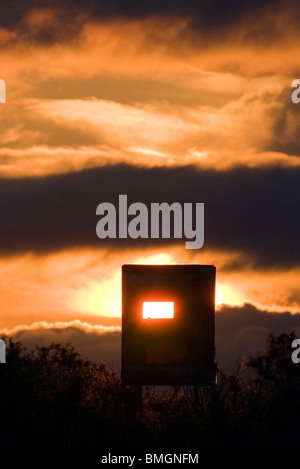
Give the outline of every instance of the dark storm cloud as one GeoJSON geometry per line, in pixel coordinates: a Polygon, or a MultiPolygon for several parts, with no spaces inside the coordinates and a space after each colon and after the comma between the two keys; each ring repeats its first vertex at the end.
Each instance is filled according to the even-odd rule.
{"type": "Polygon", "coordinates": [[[120,331],[101,333],[94,331],[85,331],[82,327],[68,326],[64,328],[56,328],[58,327],[46,328],[42,327],[20,330],[14,334],[14,339],[21,342],[29,349],[34,349],[36,345],[43,345],[47,346],[53,343],[71,343],[81,355],[84,359],[97,360],[104,362],[107,366],[111,366],[120,372],[120,358],[121,336],[120,331]]]}
{"type": "MultiPolygon", "coordinates": [[[[215,343],[216,347],[216,359],[222,372],[234,369],[239,358],[244,354],[246,358],[258,351],[264,352],[268,332],[272,332],[277,335],[295,330],[296,336],[300,338],[300,314],[293,315],[288,312],[279,314],[259,310],[249,304],[239,307],[224,306],[216,315],[215,343]]],[[[21,329],[14,335],[14,339],[18,340],[31,350],[37,345],[49,345],[53,343],[66,343],[70,342],[83,357],[93,360],[100,360],[116,369],[120,374],[121,350],[121,332],[115,332],[99,333],[95,331],[86,331],[82,327],[68,326],[64,328],[45,328],[44,327],[21,329]]]]}
{"type": "Polygon", "coordinates": [[[107,21],[117,19],[135,19],[139,20],[150,17],[162,17],[171,20],[175,18],[185,18],[189,20],[187,30],[191,30],[200,36],[204,33],[214,41],[221,37],[226,37],[223,32],[232,33],[231,28],[239,28],[243,23],[246,27],[247,32],[244,38],[255,42],[258,38],[269,39],[276,34],[278,22],[264,22],[264,15],[271,13],[278,9],[278,13],[282,9],[291,11],[293,22],[297,21],[297,12],[299,12],[299,6],[297,0],[248,0],[242,2],[238,0],[215,0],[211,1],[201,0],[149,0],[145,1],[135,0],[120,1],[114,0],[107,2],[95,0],[65,0],[63,3],[57,0],[31,0],[24,2],[20,0],[3,0],[0,5],[0,25],[13,29],[18,29],[29,37],[41,41],[48,42],[67,39],[79,32],[81,27],[87,20],[98,21],[107,21]],[[56,10],[57,22],[64,27],[56,28],[52,25],[45,23],[43,28],[38,31],[30,31],[23,21],[32,10],[41,8],[56,10]]]}
{"type": "Polygon", "coordinates": [[[254,8],[258,7],[262,8],[266,6],[274,7],[278,4],[283,3],[282,0],[250,0],[243,2],[236,0],[227,0],[227,2],[220,0],[214,0],[210,2],[203,0],[166,0],[162,1],[154,0],[146,0],[142,2],[139,0],[125,0],[127,1],[113,0],[107,2],[96,0],[65,0],[63,3],[58,0],[29,0],[25,2],[21,0],[3,0],[1,3],[1,24],[13,26],[16,21],[20,21],[29,11],[39,8],[56,8],[63,7],[70,14],[77,11],[88,11],[92,12],[94,17],[101,19],[110,18],[143,18],[156,15],[159,16],[167,16],[171,15],[178,16],[192,16],[202,19],[203,23],[207,20],[220,22],[226,20],[231,22],[235,21],[239,18],[246,12],[254,8]]]}
{"type": "Polygon", "coordinates": [[[100,217],[96,215],[96,207],[103,202],[112,202],[117,209],[119,194],[128,194],[128,204],[139,202],[146,204],[150,213],[150,204],[154,202],[187,202],[191,203],[205,202],[205,236],[204,249],[216,249],[224,251],[240,252],[253,261],[256,266],[286,268],[300,265],[299,247],[300,231],[299,207],[300,203],[300,169],[252,169],[240,168],[222,172],[198,169],[194,166],[175,168],[159,168],[147,169],[121,164],[73,173],[42,178],[8,179],[0,179],[0,206],[1,236],[0,251],[1,255],[10,255],[26,252],[46,253],[51,251],[79,247],[92,247],[116,249],[127,247],[133,248],[153,246],[157,247],[177,242],[184,247],[184,240],[154,239],[112,239],[100,240],[96,235],[96,224],[100,217]]]}
{"type": "Polygon", "coordinates": [[[223,306],[221,310],[216,314],[216,359],[222,369],[233,368],[243,353],[246,358],[258,351],[264,352],[267,335],[270,331],[276,335],[294,330],[297,337],[300,337],[300,314],[292,314],[289,312],[279,314],[259,310],[250,304],[246,304],[240,307],[223,306]]]}

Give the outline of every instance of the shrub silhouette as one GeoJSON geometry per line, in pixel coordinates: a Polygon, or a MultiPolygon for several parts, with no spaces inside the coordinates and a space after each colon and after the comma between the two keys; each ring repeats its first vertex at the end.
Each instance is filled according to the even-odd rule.
{"type": "Polygon", "coordinates": [[[290,333],[283,333],[276,337],[273,333],[269,333],[267,337],[266,344],[267,351],[265,354],[259,353],[249,358],[247,365],[255,370],[260,380],[270,383],[277,392],[294,391],[299,385],[299,381],[300,375],[298,366],[291,361],[291,345],[296,336],[294,330],[290,333]]]}
{"type": "Polygon", "coordinates": [[[291,362],[291,343],[295,337],[295,332],[276,335],[269,334],[266,343],[266,351],[257,353],[249,358],[242,357],[233,373],[219,372],[217,385],[213,388],[200,388],[195,399],[193,388],[176,387],[163,392],[147,387],[143,388],[143,403],[141,407],[138,394],[134,388],[124,390],[115,371],[107,367],[104,363],[83,360],[71,344],[53,344],[47,347],[38,347],[34,350],[28,350],[19,342],[7,339],[7,363],[0,367],[0,418],[5,424],[1,430],[0,447],[5,448],[95,448],[106,453],[110,450],[124,449],[128,450],[195,451],[204,448],[298,448],[298,423],[300,415],[300,367],[291,362]]]}
{"type": "Polygon", "coordinates": [[[28,447],[67,447],[71,444],[79,446],[87,440],[89,431],[93,430],[94,423],[98,428],[103,428],[110,420],[118,409],[120,396],[119,391],[120,384],[115,372],[109,369],[101,362],[96,363],[86,360],[82,360],[71,344],[53,344],[48,347],[38,347],[33,351],[29,351],[18,342],[13,342],[10,338],[7,348],[7,361],[6,366],[1,367],[0,410],[0,415],[7,424],[6,432],[2,441],[10,446],[17,443],[19,448],[28,447]]]}

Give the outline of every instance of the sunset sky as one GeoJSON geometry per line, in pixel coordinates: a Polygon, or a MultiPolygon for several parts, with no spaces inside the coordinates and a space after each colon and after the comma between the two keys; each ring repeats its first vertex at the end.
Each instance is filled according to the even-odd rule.
{"type": "Polygon", "coordinates": [[[300,106],[291,102],[292,80],[300,78],[299,53],[300,4],[296,0],[160,1],[97,1],[3,0],[0,5],[0,78],[6,82],[6,104],[0,104],[0,312],[0,334],[13,334],[26,343],[72,340],[87,356],[118,362],[121,309],[121,265],[133,263],[215,264],[217,271],[217,328],[216,347],[225,355],[230,343],[231,352],[241,353],[261,345],[267,329],[300,330],[300,215],[300,106]],[[186,250],[183,240],[122,239],[100,240],[96,235],[96,206],[102,202],[117,203],[119,194],[127,194],[129,202],[205,202],[205,241],[202,250],[186,250]]]}

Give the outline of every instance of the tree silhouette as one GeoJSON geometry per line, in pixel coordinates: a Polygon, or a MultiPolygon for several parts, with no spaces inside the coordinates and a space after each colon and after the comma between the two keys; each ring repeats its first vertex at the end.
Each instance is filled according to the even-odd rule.
{"type": "Polygon", "coordinates": [[[296,336],[294,331],[287,333],[281,333],[279,336],[275,336],[271,331],[267,336],[266,345],[267,350],[264,354],[260,352],[250,357],[247,363],[248,366],[254,369],[261,380],[264,380],[273,385],[274,389],[279,392],[283,391],[284,392],[298,388],[300,375],[298,366],[292,362],[291,358],[292,350],[291,345],[296,336]]]}
{"type": "Polygon", "coordinates": [[[0,448],[96,448],[100,451],[122,450],[190,451],[208,448],[298,448],[298,424],[300,416],[300,365],[295,365],[291,359],[291,344],[295,337],[295,332],[276,335],[270,333],[267,338],[265,352],[259,352],[247,359],[242,357],[235,372],[227,373],[220,371],[217,384],[212,388],[201,388],[196,408],[191,388],[177,387],[171,392],[158,392],[154,389],[144,387],[142,409],[132,401],[134,393],[125,394],[116,372],[102,363],[82,359],[71,344],[53,344],[28,350],[19,342],[6,338],[7,363],[0,366],[0,421],[6,423],[1,427],[0,448]]]}

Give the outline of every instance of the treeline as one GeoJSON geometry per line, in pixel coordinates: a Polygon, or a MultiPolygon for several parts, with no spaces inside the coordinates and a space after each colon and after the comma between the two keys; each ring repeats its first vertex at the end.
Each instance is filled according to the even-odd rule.
{"type": "Polygon", "coordinates": [[[45,449],[92,448],[107,452],[120,450],[191,451],[219,448],[251,448],[270,449],[299,448],[300,396],[300,366],[291,361],[291,343],[296,338],[293,332],[276,336],[269,334],[266,343],[266,351],[247,358],[242,357],[233,373],[218,372],[218,381],[213,389],[201,388],[195,397],[193,388],[175,388],[157,392],[150,388],[143,388],[142,406],[138,393],[133,389],[123,389],[120,380],[115,371],[98,362],[83,360],[70,344],[53,344],[48,347],[38,347],[31,352],[20,343],[7,338],[7,363],[0,366],[0,448],[30,448],[45,449]]]}

